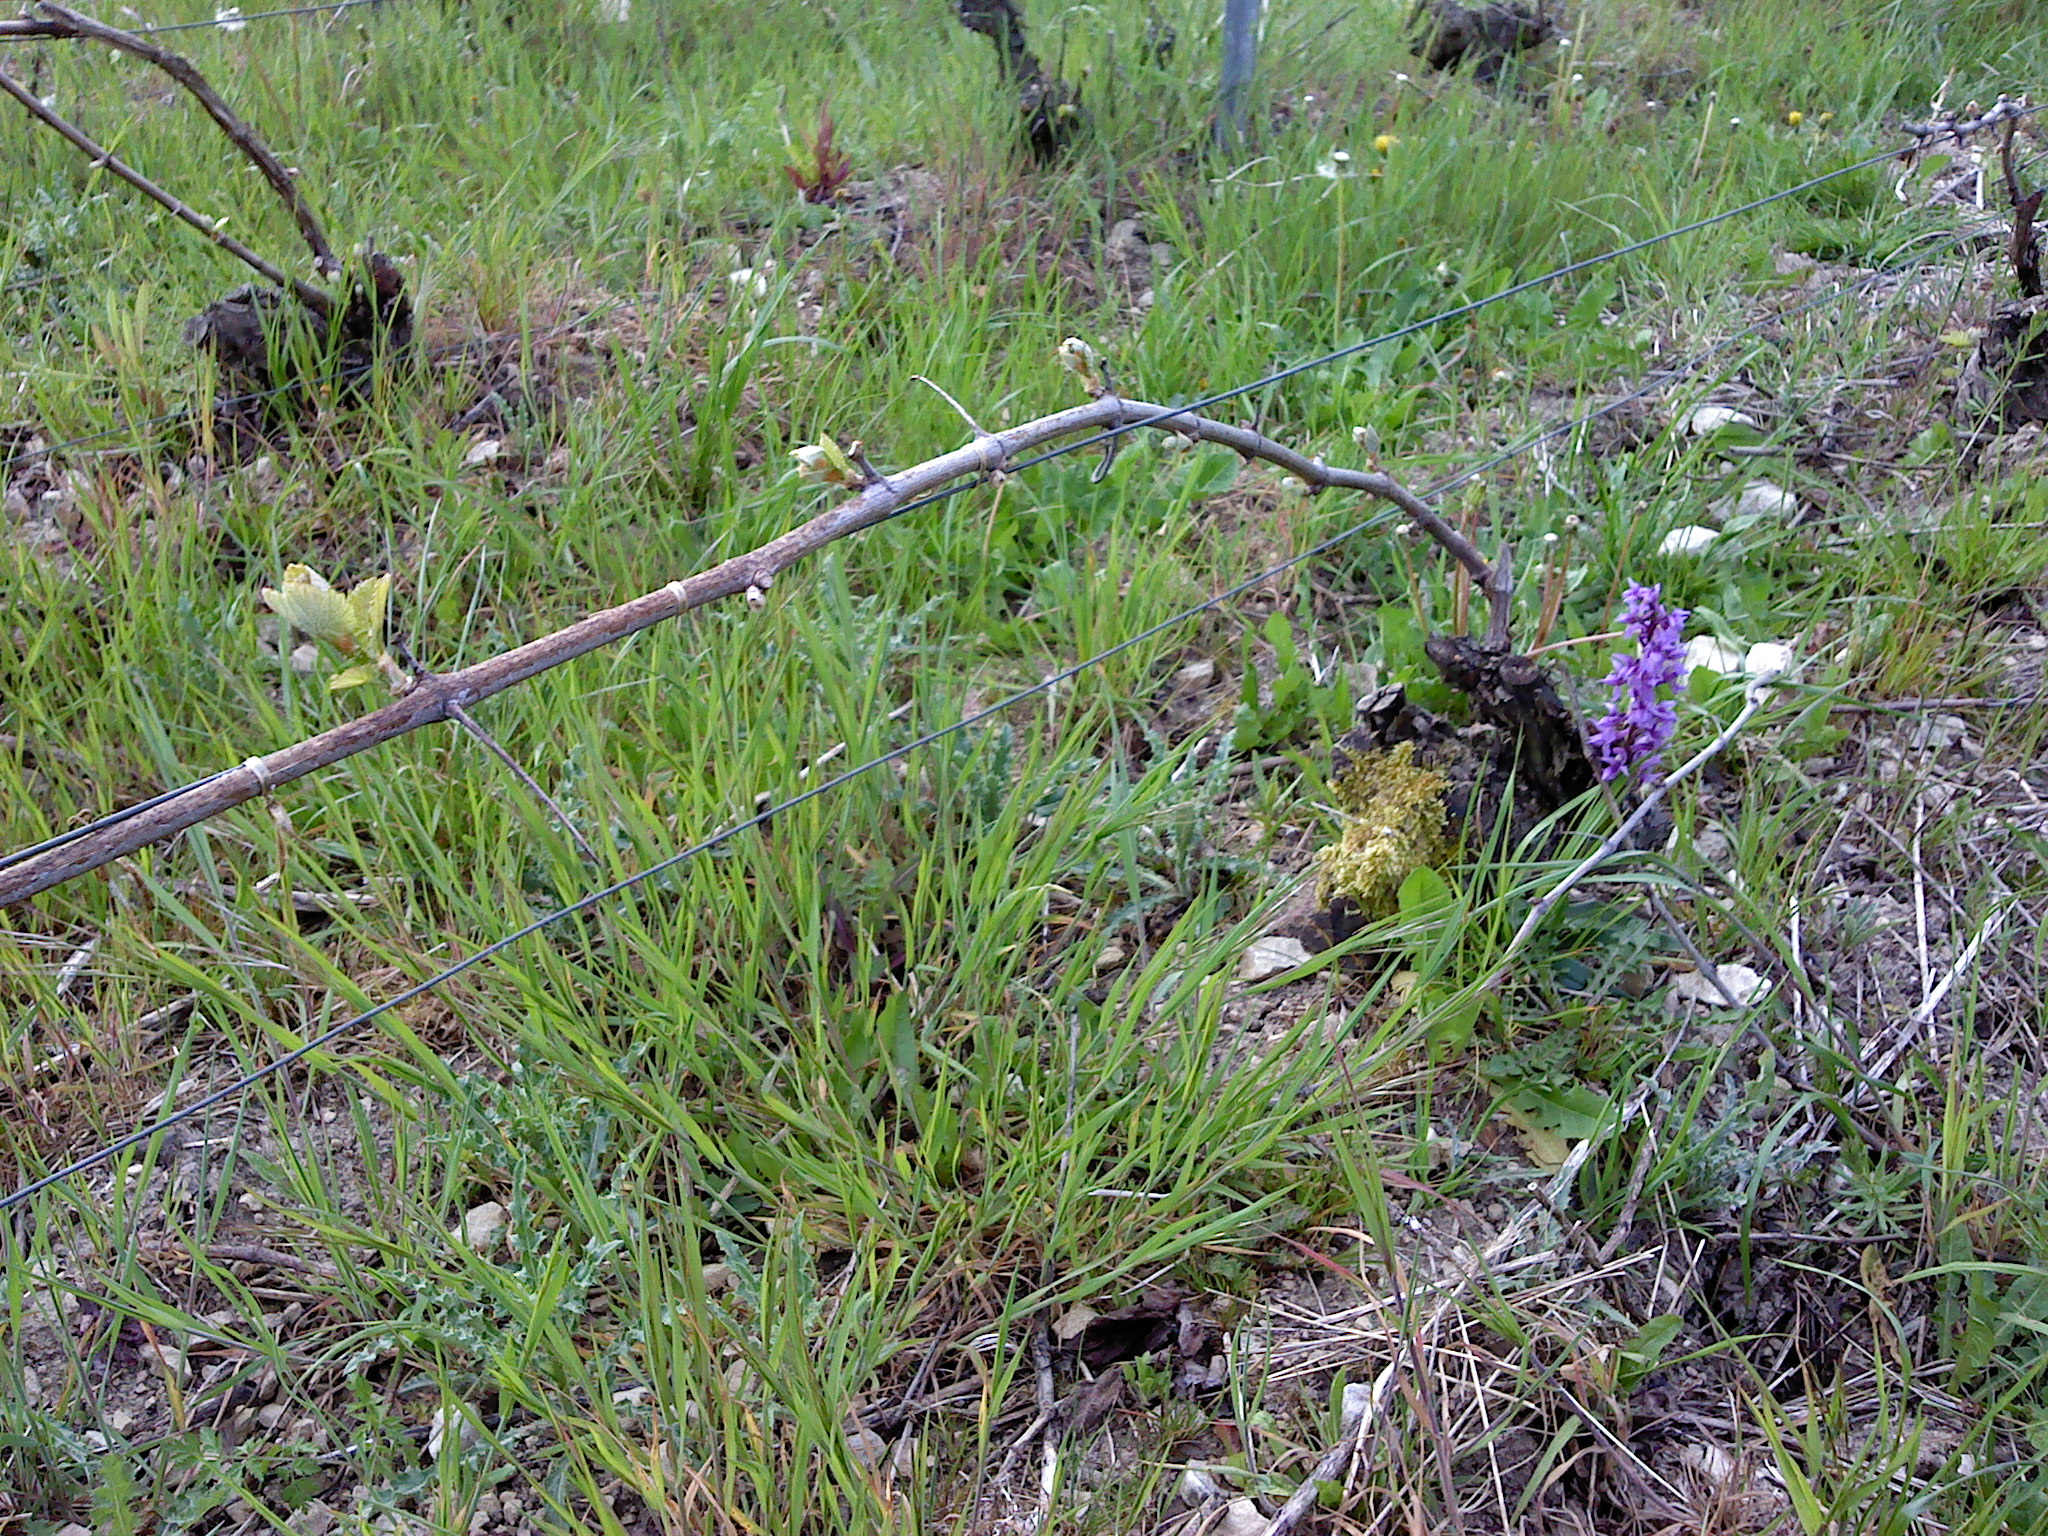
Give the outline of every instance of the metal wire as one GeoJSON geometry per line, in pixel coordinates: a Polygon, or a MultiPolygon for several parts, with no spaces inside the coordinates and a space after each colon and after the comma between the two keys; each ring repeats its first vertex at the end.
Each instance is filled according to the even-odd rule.
{"type": "Polygon", "coordinates": [[[56,271],[39,272],[34,275],[10,280],[0,284],[0,294],[8,294],[30,290],[89,272],[91,268],[82,266],[56,271]]]}
{"type": "MultiPolygon", "coordinates": [[[[1879,153],[1751,201],[1596,255],[1571,262],[1482,298],[1288,366],[1245,384],[1188,402],[1158,416],[1121,424],[1059,451],[1068,452],[1100,444],[1181,411],[1196,411],[1262,389],[1309,371],[1472,314],[1556,281],[1727,221],[1813,189],[1842,176],[1903,155],[1917,146],[1909,145],[1879,153]]],[[[20,458],[30,460],[117,434],[127,428],[113,427],[45,447],[20,458]]],[[[136,425],[140,430],[188,416],[190,408],[147,419],[136,425]]],[[[241,398],[260,399],[300,386],[283,386],[241,398]]],[[[1012,469],[1026,468],[1046,461],[1050,454],[1018,462],[1012,469]]],[[[337,0],[341,3],[369,4],[380,0],[337,0]]]]}
{"type": "MultiPolygon", "coordinates": [[[[219,770],[43,840],[0,857],[1,871],[122,823],[179,796],[203,787],[235,770],[219,770]]],[[[635,300],[619,299],[576,318],[536,331],[521,344],[528,344],[575,328],[630,305],[635,300]]],[[[238,400],[258,400],[297,389],[340,380],[344,375],[338,371],[321,379],[284,385],[234,398],[238,400]]],[[[427,361],[437,364],[475,344],[463,341],[437,350],[427,361]]],[[[45,456],[68,444],[61,444],[0,461],[5,466],[45,456]]],[[[144,425],[173,421],[190,412],[177,412],[144,425]]],[[[72,439],[73,444],[92,439],[72,439]]]]}
{"type": "Polygon", "coordinates": [[[54,851],[91,834],[116,826],[178,797],[211,784],[236,770],[223,769],[197,780],[162,792],[89,823],[81,825],[0,857],[0,870],[4,870],[49,852],[54,851]]]}
{"type": "MultiPolygon", "coordinates": [[[[331,0],[328,4],[300,6],[233,15],[217,14],[214,18],[189,22],[140,26],[125,29],[134,35],[149,36],[195,30],[214,29],[233,32],[250,23],[269,19],[305,15],[331,15],[368,5],[379,6],[390,4],[393,0],[331,0]]],[[[68,39],[30,33],[15,41],[60,41],[68,39]]]]}
{"type": "MultiPolygon", "coordinates": [[[[335,1024],[302,1044],[170,1114],[0,1198],[0,1214],[11,1210],[40,1193],[206,1112],[303,1060],[378,1017],[429,992],[556,923],[586,911],[837,788],[1023,703],[1170,629],[1206,613],[1369,530],[1400,517],[1399,510],[1388,507],[1154,625],[969,715],[826,779],[626,877],[528,923],[392,997],[335,1024]]],[[[1700,370],[1717,355],[1759,334],[1761,328],[1838,302],[1905,268],[1888,267],[1752,324],[1700,350],[1678,368],[1640,384],[1594,410],[1536,432],[1517,445],[1430,485],[1420,494],[1435,498],[1533,450],[1700,370]]],[[[977,482],[965,482],[912,504],[926,507],[968,490],[977,482]]],[[[1087,439],[1041,455],[1036,463],[1080,450],[1096,439],[1087,439]]]]}
{"type": "MultiPolygon", "coordinates": [[[[1682,226],[1561,266],[1482,298],[1288,366],[1246,384],[1205,396],[1154,416],[1131,421],[1007,466],[1006,472],[1022,471],[1063,455],[1102,444],[1185,411],[1197,411],[1242,396],[1371,349],[1468,316],[1534,289],[1784,200],[1846,174],[1895,157],[1904,151],[1887,151],[1682,226]]],[[[122,810],[0,858],[0,871],[120,823],[170,798],[219,777],[213,775],[122,810]]],[[[118,426],[19,455],[13,462],[29,462],[124,430],[118,426]]],[[[966,484],[898,507],[886,521],[932,505],[964,489],[966,484]]],[[[185,410],[146,420],[140,426],[162,425],[190,414],[185,410]]],[[[238,399],[263,399],[304,385],[284,385],[238,399]]],[[[346,3],[379,3],[375,0],[342,0],[346,3]]]]}
{"type": "Polygon", "coordinates": [[[151,35],[209,28],[219,28],[232,31],[247,23],[275,18],[319,14],[335,14],[366,5],[380,6],[388,4],[391,0],[334,0],[328,4],[285,8],[244,14],[239,16],[183,23],[159,25],[132,29],[140,35],[151,35]]]}
{"type": "MultiPolygon", "coordinates": [[[[189,405],[132,423],[124,423],[11,456],[0,464],[9,467],[36,462],[72,448],[128,432],[138,432],[188,419],[196,412],[189,405]]],[[[326,374],[226,397],[234,404],[266,400],[296,391],[342,382],[351,370],[342,367],[326,374]]],[[[569,321],[558,322],[522,338],[522,345],[561,334],[639,302],[638,295],[611,301],[569,321]]],[[[454,342],[432,350],[425,361],[436,366],[481,344],[475,341],[454,342]]]]}
{"type": "Polygon", "coordinates": [[[1205,396],[1145,418],[1123,423],[1083,440],[1008,466],[1011,471],[1032,467],[1060,454],[1095,446],[1185,411],[1195,412],[1287,380],[1308,371],[1477,312],[1495,304],[1575,274],[1707,228],[1816,188],[1838,177],[1898,157],[1914,146],[1879,153],[1806,181],[1678,227],[1566,265],[1493,294],[1366,340],[1348,345],[1276,371],[1250,383],[1205,396]]]}

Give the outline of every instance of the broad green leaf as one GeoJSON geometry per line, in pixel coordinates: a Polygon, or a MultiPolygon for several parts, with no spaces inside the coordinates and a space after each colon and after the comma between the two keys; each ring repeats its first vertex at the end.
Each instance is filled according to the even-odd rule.
{"type": "Polygon", "coordinates": [[[1439,985],[1421,987],[1415,994],[1415,1011],[1425,1022],[1425,1039],[1434,1054],[1449,1055],[1464,1051],[1475,1037],[1477,1024],[1485,1011],[1486,997],[1481,993],[1439,985]]]}
{"type": "Polygon", "coordinates": [[[392,577],[387,573],[359,583],[348,595],[351,632],[357,650],[349,653],[377,657],[384,653],[383,629],[392,577]]]}
{"type": "Polygon", "coordinates": [[[1410,921],[1429,921],[1445,915],[1455,906],[1456,898],[1448,884],[1438,872],[1427,866],[1419,866],[1404,879],[1398,891],[1398,909],[1403,919],[1410,921]]]}
{"type": "Polygon", "coordinates": [[[1511,1118],[1522,1117],[1530,1124],[1573,1141],[1591,1139],[1604,1133],[1613,1126],[1614,1102],[1606,1096],[1582,1084],[1575,1083],[1554,1087],[1525,1087],[1508,1094],[1504,1107],[1511,1118]]]}
{"type": "Polygon", "coordinates": [[[850,450],[842,449],[830,435],[822,435],[819,443],[800,447],[792,452],[802,478],[812,483],[857,488],[864,483],[864,477],[855,467],[850,454],[858,452],[861,445],[856,441],[850,450]]]}
{"type": "Polygon", "coordinates": [[[1648,1320],[1633,1338],[1622,1343],[1619,1350],[1625,1365],[1618,1378],[1622,1390],[1630,1391],[1660,1363],[1666,1350],[1682,1331],[1684,1319],[1676,1314],[1663,1314],[1648,1320]]]}
{"type": "Polygon", "coordinates": [[[1589,283],[1567,314],[1568,328],[1585,329],[1597,324],[1607,307],[1615,299],[1619,290],[1611,277],[1604,274],[1589,283]]]}
{"type": "Polygon", "coordinates": [[[326,579],[306,565],[292,564],[285,569],[282,588],[263,588],[261,599],[292,628],[331,644],[346,654],[354,654],[353,611],[349,600],[330,586],[326,579]]]}
{"type": "Polygon", "coordinates": [[[1245,462],[1236,454],[1225,451],[1204,451],[1198,454],[1187,473],[1184,494],[1193,500],[1202,501],[1223,494],[1235,483],[1245,462]]]}

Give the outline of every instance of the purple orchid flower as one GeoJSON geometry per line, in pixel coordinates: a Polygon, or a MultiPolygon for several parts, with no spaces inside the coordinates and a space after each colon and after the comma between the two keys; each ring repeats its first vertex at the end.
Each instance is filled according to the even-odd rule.
{"type": "Polygon", "coordinates": [[[1662,778],[1663,754],[1676,729],[1676,706],[1672,699],[1659,697],[1660,690],[1680,684],[1684,667],[1683,630],[1689,611],[1664,607],[1660,585],[1631,584],[1624,597],[1623,631],[1639,645],[1639,655],[1618,655],[1604,684],[1612,691],[1608,712],[1589,729],[1588,738],[1604,782],[1635,771],[1650,785],[1662,778]]]}

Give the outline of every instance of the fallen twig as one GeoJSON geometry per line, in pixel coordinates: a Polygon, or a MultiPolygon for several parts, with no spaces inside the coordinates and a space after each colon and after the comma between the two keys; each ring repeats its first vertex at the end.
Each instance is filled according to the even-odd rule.
{"type": "Polygon", "coordinates": [[[1932,711],[1954,711],[1968,709],[2003,709],[2035,706],[2043,701],[2044,694],[2035,692],[2022,695],[2002,697],[1961,696],[1919,698],[1890,701],[1838,700],[1829,705],[1830,713],[1873,713],[1908,714],[1932,711]]]}
{"type": "Polygon", "coordinates": [[[341,1271],[334,1264],[306,1259],[255,1243],[222,1243],[210,1245],[204,1250],[206,1258],[217,1263],[244,1263],[275,1268],[324,1279],[339,1279],[341,1271]]]}
{"type": "MultiPolygon", "coordinates": [[[[1421,1377],[1424,1367],[1423,1351],[1469,1287],[1483,1278],[1492,1281],[1511,1268],[1547,1261],[1548,1255],[1525,1256],[1505,1266],[1494,1262],[1526,1236],[1534,1211],[1524,1211],[1480,1248],[1472,1249],[1472,1263],[1460,1267],[1433,1295],[1433,1304],[1426,1316],[1416,1316],[1413,1308],[1422,1299],[1414,1286],[1396,1285],[1398,1305],[1408,1321],[1386,1324],[1391,1357],[1369,1386],[1354,1383],[1344,1389],[1338,1434],[1334,1442],[1269,1523],[1263,1536],[1287,1536],[1318,1506],[1325,1484],[1346,1484],[1355,1461],[1406,1376],[1421,1377]]],[[[1462,1519],[1452,1498],[1445,1507],[1455,1527],[1462,1530],[1462,1519]]],[[[1370,1299],[1365,1308],[1384,1316],[1384,1304],[1370,1299]]],[[[1410,1400],[1421,1411],[1427,1400],[1417,1397],[1410,1400]]],[[[1384,1254],[1392,1276],[1394,1255],[1384,1254]]],[[[1441,1437],[1435,1437],[1441,1455],[1441,1437]]]]}
{"type": "Polygon", "coordinates": [[[1385,473],[1333,467],[1249,429],[1141,401],[1105,395],[1089,403],[1009,428],[889,476],[872,480],[853,496],[762,546],[461,670],[421,678],[406,695],[339,727],[207,778],[135,815],[0,869],[0,907],[17,903],[344,759],[454,714],[554,667],[713,601],[743,595],[759,603],[780,573],[832,543],[882,522],[963,479],[996,474],[1021,452],[1059,439],[1132,424],[1216,444],[1273,464],[1313,487],[1362,491],[1398,506],[1474,575],[1492,607],[1486,643],[1506,643],[1512,588],[1507,559],[1491,564],[1424,501],[1385,473]]]}
{"type": "Polygon", "coordinates": [[[1340,1431],[1334,1443],[1295,1489],[1267,1527],[1265,1536],[1286,1536],[1319,1504],[1325,1484],[1343,1483],[1362,1444],[1380,1413],[1392,1396],[1403,1367],[1398,1354],[1379,1373],[1370,1387],[1361,1392],[1346,1388],[1340,1431]]]}
{"type": "Polygon", "coordinates": [[[1899,1027],[1894,1039],[1873,1061],[1863,1065],[1864,1072],[1871,1078],[1883,1079],[1904,1055],[1914,1041],[1933,1019],[1953,987],[1974,964],[1983,946],[1998,933],[2010,911],[2008,906],[1995,907],[1980,924],[1955,960],[1925,993],[1921,1002],[1899,1027]]]}

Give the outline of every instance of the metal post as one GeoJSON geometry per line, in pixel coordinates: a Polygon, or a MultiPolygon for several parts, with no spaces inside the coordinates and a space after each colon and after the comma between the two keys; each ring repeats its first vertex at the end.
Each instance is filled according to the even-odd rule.
{"type": "Polygon", "coordinates": [[[1246,98],[1255,69],[1262,0],[1225,0],[1219,112],[1216,127],[1217,145],[1234,148],[1243,142],[1246,98]]]}

